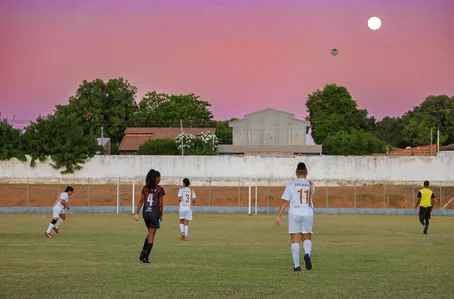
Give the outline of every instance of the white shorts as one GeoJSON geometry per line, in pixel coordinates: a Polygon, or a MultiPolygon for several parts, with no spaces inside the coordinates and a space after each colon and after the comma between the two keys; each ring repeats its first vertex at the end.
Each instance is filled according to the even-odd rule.
{"type": "Polygon", "coordinates": [[[302,234],[311,233],[312,235],[313,220],[313,216],[304,216],[292,214],[288,214],[288,217],[289,233],[304,233],[302,234]]]}
{"type": "Polygon", "coordinates": [[[179,219],[183,219],[187,220],[192,221],[192,210],[190,209],[184,208],[180,208],[179,211],[179,219]]]}
{"type": "Polygon", "coordinates": [[[65,214],[66,213],[66,209],[63,207],[64,208],[53,207],[53,218],[59,218],[61,214],[65,214]]]}

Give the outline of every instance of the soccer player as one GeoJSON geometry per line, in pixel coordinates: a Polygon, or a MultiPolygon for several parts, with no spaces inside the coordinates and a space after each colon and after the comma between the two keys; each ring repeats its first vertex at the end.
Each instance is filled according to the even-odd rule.
{"type": "Polygon", "coordinates": [[[188,227],[189,221],[192,221],[192,206],[195,202],[196,195],[194,191],[190,187],[189,189],[190,182],[188,178],[184,178],[183,181],[184,187],[179,189],[178,196],[180,204],[179,211],[180,227],[181,235],[180,239],[187,241],[188,239],[188,227]]]}
{"type": "Polygon", "coordinates": [[[60,193],[53,207],[53,218],[48,227],[47,231],[45,232],[45,236],[52,238],[51,231],[54,230],[58,235],[59,231],[59,228],[63,222],[66,218],[66,210],[69,210],[70,208],[68,204],[69,197],[74,193],[74,188],[70,186],[67,186],[64,192],[60,193]]]}
{"type": "Polygon", "coordinates": [[[154,243],[154,239],[157,229],[159,229],[163,216],[163,203],[165,192],[163,188],[159,185],[161,177],[160,173],[152,168],[146,176],[146,185],[143,187],[141,196],[134,218],[137,222],[139,219],[139,213],[142,206],[143,206],[142,214],[147,230],[147,234],[139,259],[144,263],[150,263],[149,258],[154,243]]]}
{"type": "Polygon", "coordinates": [[[417,196],[418,200],[415,207],[416,208],[420,205],[419,215],[419,219],[421,223],[424,227],[423,232],[425,234],[427,234],[428,229],[429,225],[429,221],[431,216],[431,212],[433,208],[434,204],[434,200],[435,196],[432,190],[429,189],[429,181],[425,181],[424,184],[424,188],[420,190],[419,191],[417,196]]]}
{"type": "Polygon", "coordinates": [[[315,184],[306,179],[308,172],[305,163],[300,162],[297,166],[296,171],[296,179],[290,182],[287,186],[282,197],[282,201],[275,223],[279,227],[281,222],[280,218],[285,209],[289,206],[288,219],[289,233],[291,237],[291,251],[294,264],[293,271],[301,271],[300,264],[300,242],[302,241],[305,253],[304,257],[306,269],[311,271],[312,267],[311,254],[312,248],[311,235],[312,237],[313,216],[313,200],[315,193],[315,184]]]}

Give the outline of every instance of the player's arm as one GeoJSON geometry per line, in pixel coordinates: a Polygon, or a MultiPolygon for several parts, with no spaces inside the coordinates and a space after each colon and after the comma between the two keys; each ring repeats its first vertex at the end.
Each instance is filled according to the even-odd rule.
{"type": "Polygon", "coordinates": [[[137,222],[139,218],[140,208],[141,210],[143,203],[144,205],[144,194],[142,194],[139,202],[137,206],[136,212],[134,216],[134,218],[137,222]]]}
{"type": "Polygon", "coordinates": [[[435,202],[434,201],[435,196],[433,192],[431,198],[431,207],[433,210],[435,202]]]}
{"type": "Polygon", "coordinates": [[[289,205],[289,201],[284,199],[282,199],[281,205],[275,221],[276,225],[276,226],[280,226],[280,218],[284,211],[289,205]]]}
{"type": "Polygon", "coordinates": [[[60,203],[64,206],[65,209],[69,210],[70,208],[66,201],[64,199],[60,199],[60,203]]]}
{"type": "Polygon", "coordinates": [[[194,191],[192,190],[191,189],[192,193],[192,204],[196,203],[195,202],[196,195],[194,191]]]}
{"type": "Polygon", "coordinates": [[[163,195],[159,197],[159,202],[160,216],[161,214],[160,219],[162,222],[163,214],[163,205],[164,195],[163,195]]]}
{"type": "Polygon", "coordinates": [[[417,198],[418,198],[417,202],[415,206],[416,209],[419,205],[421,200],[421,195],[422,197],[421,192],[418,192],[417,198]]]}

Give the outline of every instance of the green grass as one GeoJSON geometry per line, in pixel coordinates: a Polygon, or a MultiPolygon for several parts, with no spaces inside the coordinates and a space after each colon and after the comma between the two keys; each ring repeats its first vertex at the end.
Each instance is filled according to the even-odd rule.
{"type": "Polygon", "coordinates": [[[316,215],[313,240],[313,271],[291,272],[292,260],[285,216],[283,228],[274,227],[274,215],[258,215],[251,217],[244,215],[195,214],[195,221],[190,223],[189,242],[180,241],[177,214],[165,214],[162,230],[158,231],[151,257],[152,264],[143,264],[137,259],[146,231],[142,220],[137,224],[130,215],[89,215],[71,214],[61,228],[61,233],[50,240],[43,235],[51,215],[0,215],[0,298],[237,298],[452,298],[454,291],[454,219],[449,217],[433,217],[428,235],[422,235],[422,227],[415,216],[380,216],[316,215]]]}

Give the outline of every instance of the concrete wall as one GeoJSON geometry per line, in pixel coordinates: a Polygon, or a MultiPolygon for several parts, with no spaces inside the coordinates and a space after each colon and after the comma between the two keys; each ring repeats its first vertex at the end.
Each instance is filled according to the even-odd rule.
{"type": "Polygon", "coordinates": [[[246,156],[248,157],[216,156],[97,156],[86,163],[81,170],[71,175],[61,175],[59,170],[55,170],[47,163],[38,163],[36,167],[31,168],[28,163],[20,162],[14,159],[0,162],[0,182],[26,182],[27,178],[39,179],[60,178],[71,180],[90,178],[92,183],[100,182],[108,178],[129,178],[134,177],[143,178],[151,167],[160,171],[163,177],[168,178],[172,177],[179,178],[186,176],[193,178],[210,178],[214,181],[222,181],[224,185],[238,185],[238,177],[247,178],[257,178],[282,184],[294,177],[294,173],[297,163],[301,161],[307,163],[310,178],[315,181],[343,182],[347,184],[354,181],[358,183],[365,182],[379,183],[384,182],[413,182],[420,183],[425,180],[454,184],[454,155],[444,155],[436,157],[353,156],[320,156],[285,158],[246,156]]]}

